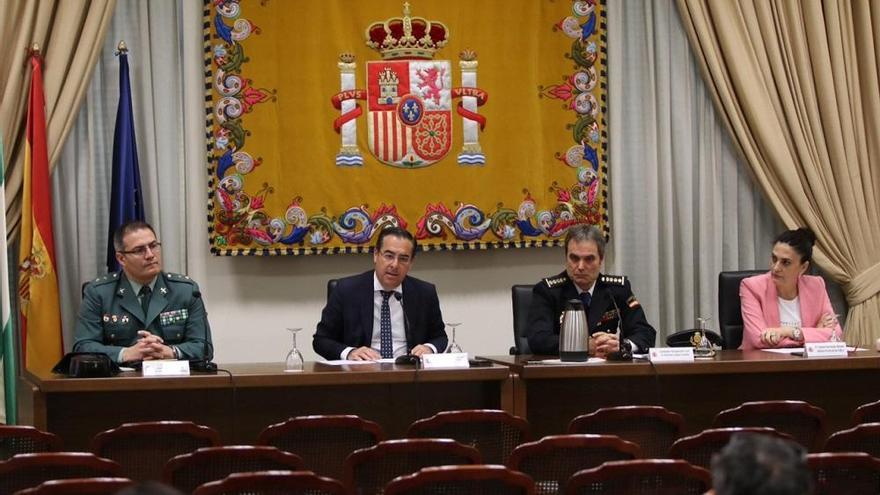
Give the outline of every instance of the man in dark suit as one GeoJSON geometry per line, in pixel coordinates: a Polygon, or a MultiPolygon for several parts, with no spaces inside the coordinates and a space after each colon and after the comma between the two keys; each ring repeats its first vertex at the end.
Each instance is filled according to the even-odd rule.
{"type": "Polygon", "coordinates": [[[410,354],[417,356],[446,351],[447,340],[436,290],[433,284],[408,276],[416,253],[416,241],[408,231],[394,226],[380,231],[374,251],[374,270],[339,280],[322,312],[322,316],[313,339],[313,347],[317,353],[329,360],[347,359],[352,360],[376,360],[410,354]]]}
{"type": "Polygon", "coordinates": [[[118,362],[127,362],[160,359],[211,359],[213,352],[207,315],[198,285],[186,275],[162,272],[161,246],[151,225],[141,221],[134,221],[121,225],[114,235],[114,246],[122,271],[99,277],[86,285],[75,329],[74,352],[103,352],[118,362]]]}
{"type": "Polygon", "coordinates": [[[602,275],[600,269],[604,258],[605,240],[600,230],[594,226],[576,225],[569,228],[565,238],[566,270],[558,275],[546,278],[534,286],[532,303],[529,312],[528,343],[534,354],[558,354],[559,348],[560,318],[569,299],[580,299],[584,304],[590,332],[589,354],[603,358],[619,350],[620,342],[616,332],[619,324],[623,338],[630,346],[633,352],[645,352],[655,344],[656,332],[647,321],[643,310],[633,293],[629,282],[624,276],[602,275]]]}

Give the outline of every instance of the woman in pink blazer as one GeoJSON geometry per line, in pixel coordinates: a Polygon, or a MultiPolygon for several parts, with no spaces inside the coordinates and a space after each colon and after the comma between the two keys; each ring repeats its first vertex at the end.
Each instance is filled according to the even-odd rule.
{"type": "Polygon", "coordinates": [[[742,350],[789,347],[801,347],[806,342],[818,342],[831,340],[832,334],[842,339],[842,332],[827,294],[824,281],[821,277],[804,275],[810,265],[815,236],[811,230],[803,228],[782,232],[774,242],[769,273],[743,279],[740,286],[741,310],[744,324],[742,350]]]}

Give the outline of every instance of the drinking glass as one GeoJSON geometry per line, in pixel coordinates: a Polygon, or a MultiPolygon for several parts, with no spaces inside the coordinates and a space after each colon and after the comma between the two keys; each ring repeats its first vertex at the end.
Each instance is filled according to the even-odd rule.
{"type": "Polygon", "coordinates": [[[292,347],[286,357],[285,372],[301,372],[304,368],[304,360],[300,351],[298,350],[296,342],[296,334],[303,329],[301,328],[286,328],[287,331],[291,332],[292,338],[292,347]]]}
{"type": "Polygon", "coordinates": [[[462,324],[460,322],[452,323],[447,322],[447,326],[451,328],[452,332],[452,341],[447,349],[447,353],[459,353],[464,352],[460,345],[457,344],[456,339],[456,327],[462,324]]]}

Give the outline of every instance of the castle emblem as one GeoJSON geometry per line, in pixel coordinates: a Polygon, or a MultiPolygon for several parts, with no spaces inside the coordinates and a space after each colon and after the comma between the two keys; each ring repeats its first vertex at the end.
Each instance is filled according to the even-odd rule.
{"type": "Polygon", "coordinates": [[[338,64],[341,82],[341,92],[333,96],[332,103],[342,113],[333,125],[341,137],[341,148],[336,158],[337,166],[363,166],[363,159],[357,144],[357,119],[363,112],[355,100],[366,100],[369,151],[382,163],[401,168],[416,168],[428,166],[444,158],[451,149],[453,133],[453,99],[461,98],[454,110],[462,117],[463,146],[457,161],[463,165],[482,165],[486,160],[479,143],[479,133],[485,125],[485,117],[477,113],[477,108],[486,102],[488,94],[476,87],[477,60],[475,52],[465,51],[460,55],[461,87],[454,88],[452,65],[449,60],[434,60],[434,54],[448,43],[448,29],[443,23],[410,16],[409,4],[405,2],[402,16],[371,24],[365,32],[366,44],[382,55],[382,60],[368,61],[366,65],[367,90],[356,89],[356,65],[353,54],[342,54],[338,64]]]}

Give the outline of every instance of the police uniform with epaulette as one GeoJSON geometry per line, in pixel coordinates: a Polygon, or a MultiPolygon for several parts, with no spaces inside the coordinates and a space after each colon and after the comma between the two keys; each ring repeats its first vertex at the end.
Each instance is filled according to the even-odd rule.
{"type": "Polygon", "coordinates": [[[213,356],[210,329],[205,308],[198,285],[186,275],[163,272],[158,273],[153,289],[146,315],[124,272],[119,272],[100,277],[86,284],[76,326],[74,352],[102,352],[117,360],[121,350],[134,344],[139,339],[138,330],[145,330],[162,338],[165,345],[176,348],[180,359],[203,359],[210,360],[213,356]]]}
{"type": "MultiPolygon", "coordinates": [[[[625,276],[607,275],[600,274],[595,283],[587,317],[589,330],[591,335],[598,332],[615,332],[620,318],[621,339],[631,341],[634,345],[633,352],[644,352],[655,344],[656,330],[647,322],[643,309],[633,293],[629,281],[625,276]]],[[[573,299],[579,299],[578,289],[565,271],[556,276],[546,278],[534,286],[532,302],[529,313],[528,342],[533,354],[557,354],[559,344],[560,320],[567,301],[573,299]]]]}

